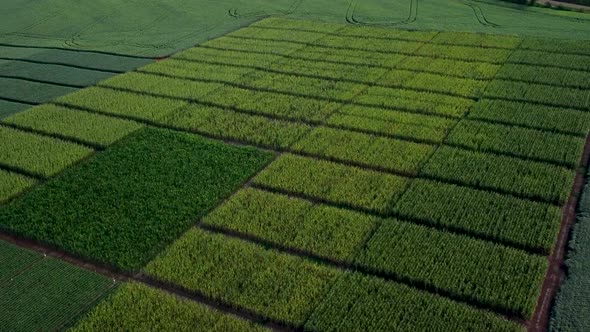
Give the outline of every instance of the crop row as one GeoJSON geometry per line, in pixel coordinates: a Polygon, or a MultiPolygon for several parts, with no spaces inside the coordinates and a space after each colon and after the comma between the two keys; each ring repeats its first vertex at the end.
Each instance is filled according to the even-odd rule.
{"type": "Polygon", "coordinates": [[[270,119],[266,117],[233,112],[228,110],[218,108],[199,105],[190,105],[176,111],[159,123],[216,138],[234,140],[247,143],[258,146],[269,147],[277,149],[285,149],[289,147],[311,129],[309,125],[298,123],[288,122],[270,119]]]}
{"type": "Polygon", "coordinates": [[[590,90],[585,90],[576,88],[560,87],[529,83],[500,80],[494,80],[488,86],[484,94],[487,97],[498,97],[511,100],[541,103],[559,107],[574,108],[585,110],[590,110],[589,100],[590,90]]]}
{"type": "MultiPolygon", "coordinates": [[[[537,83],[584,89],[590,89],[590,81],[588,78],[588,72],[576,70],[565,69],[553,67],[544,67],[519,64],[511,64],[509,63],[504,65],[498,73],[497,78],[508,80],[516,80],[534,83],[537,83]]],[[[550,87],[546,87],[546,89],[553,89],[550,87]]]]}
{"type": "Polygon", "coordinates": [[[409,89],[415,89],[423,91],[428,91],[436,93],[449,94],[455,95],[467,98],[474,98],[479,96],[483,91],[487,85],[486,81],[464,78],[450,77],[442,75],[426,73],[418,73],[399,70],[393,70],[384,75],[379,81],[380,84],[409,89]]]}
{"type": "Polygon", "coordinates": [[[253,183],[266,187],[295,193],[331,202],[335,204],[355,207],[361,209],[371,210],[383,214],[390,212],[394,204],[408,186],[409,179],[388,174],[353,167],[331,162],[298,156],[285,153],[254,178],[253,183]]]}
{"type": "Polygon", "coordinates": [[[456,120],[413,113],[409,113],[392,110],[386,110],[373,107],[368,107],[353,105],[346,105],[328,118],[326,122],[328,125],[355,130],[360,130],[374,133],[419,140],[441,143],[448,133],[450,129],[456,122],[456,120]]]}
{"type": "Polygon", "coordinates": [[[76,332],[109,331],[123,330],[128,331],[205,331],[209,332],[242,331],[262,332],[268,330],[254,323],[243,320],[229,314],[223,313],[198,303],[181,298],[136,282],[130,282],[124,284],[96,307],[69,331],[76,332]]]}
{"type": "Polygon", "coordinates": [[[280,18],[271,17],[263,20],[259,20],[251,25],[253,27],[274,28],[278,28],[282,29],[288,33],[291,30],[297,30],[312,31],[322,33],[328,33],[339,32],[345,29],[344,25],[336,23],[330,23],[318,21],[304,20],[280,18]]]}
{"type": "Polygon", "coordinates": [[[27,188],[33,186],[36,182],[35,180],[15,173],[0,170],[0,204],[18,194],[27,188]]]}
{"type": "Polygon", "coordinates": [[[471,79],[477,79],[484,80],[493,78],[501,67],[501,65],[484,62],[470,62],[448,59],[438,58],[434,59],[429,57],[417,56],[410,56],[398,65],[399,69],[416,70],[438,74],[471,79]]]}
{"type": "Polygon", "coordinates": [[[541,38],[527,37],[523,41],[519,48],[520,49],[525,49],[532,50],[553,52],[558,53],[573,53],[584,54],[590,56],[590,46],[586,43],[578,40],[562,39],[553,39],[549,40],[545,38],[541,38]]]}
{"type": "Polygon", "coordinates": [[[390,40],[385,43],[379,39],[366,38],[343,36],[333,36],[327,36],[314,42],[313,45],[317,46],[333,48],[342,48],[354,50],[363,50],[384,53],[392,53],[411,54],[423,45],[423,42],[418,41],[390,40]]]}
{"type": "Polygon", "coordinates": [[[540,199],[562,205],[566,202],[572,187],[576,171],[562,167],[504,156],[468,151],[447,146],[440,146],[428,162],[421,170],[421,175],[425,176],[489,189],[493,189],[522,196],[540,199]]]}
{"type": "Polygon", "coordinates": [[[303,325],[309,315],[305,330],[338,330],[344,321],[349,329],[363,329],[372,326],[364,324],[388,324],[378,329],[392,330],[407,329],[414,321],[444,330],[459,326],[471,328],[490,326],[516,330],[517,326],[489,313],[399,284],[318,265],[302,258],[281,253],[251,243],[193,228],[146,267],[145,271],[151,276],[241,308],[253,310],[271,319],[297,326],[303,325]],[[404,312],[405,319],[392,319],[404,312]],[[350,295],[354,297],[345,301],[339,299],[350,295]],[[359,318],[368,313],[369,321],[359,318]],[[396,300],[385,300],[384,295],[396,300]],[[348,294],[352,290],[359,294],[348,294]],[[356,305],[348,305],[352,300],[356,305]],[[347,311],[354,307],[354,311],[347,311]]]}
{"type": "Polygon", "coordinates": [[[415,282],[490,306],[499,307],[526,317],[532,313],[547,264],[543,257],[529,255],[522,251],[443,232],[421,226],[404,223],[394,220],[379,221],[366,215],[323,205],[315,205],[308,201],[251,189],[247,189],[240,192],[204,219],[205,224],[257,237],[283,246],[311,252],[317,255],[350,263],[415,282]],[[368,243],[364,245],[368,234],[379,227],[368,243]],[[512,282],[507,286],[504,281],[509,278],[512,282]]]}
{"type": "Polygon", "coordinates": [[[549,253],[553,247],[559,230],[561,212],[559,207],[546,203],[539,203],[486,191],[473,189],[435,181],[415,179],[406,192],[397,203],[394,209],[396,213],[404,218],[438,226],[458,230],[462,232],[525,248],[536,252],[549,253]]]}
{"type": "Polygon", "coordinates": [[[147,128],[131,135],[84,164],[66,171],[59,177],[52,178],[43,186],[36,187],[21,198],[8,204],[0,210],[0,228],[41,242],[47,243],[75,254],[125,270],[138,269],[162,248],[175,239],[200,216],[226,196],[267,162],[273,155],[249,148],[239,148],[208,140],[192,135],[147,128]]]}
{"type": "Polygon", "coordinates": [[[560,108],[514,101],[487,99],[483,99],[477,102],[470,112],[468,118],[485,120],[528,127],[542,130],[562,132],[580,136],[585,136],[590,129],[590,113],[573,109],[560,108]]]}
{"type": "Polygon", "coordinates": [[[444,31],[437,34],[431,41],[431,43],[437,44],[470,46],[486,48],[496,48],[515,49],[521,42],[521,37],[506,35],[488,34],[461,32],[452,32],[444,31]]]}
{"type": "Polygon", "coordinates": [[[425,44],[416,51],[415,55],[426,56],[434,58],[439,58],[459,60],[470,61],[494,63],[495,64],[503,64],[510,55],[513,50],[504,49],[482,48],[463,46],[442,45],[432,44],[425,44]]]}
{"type": "Polygon", "coordinates": [[[0,164],[19,169],[42,176],[47,177],[54,175],[74,163],[92,154],[94,150],[79,145],[48,137],[40,136],[6,127],[0,126],[0,140],[2,143],[0,146],[0,164]]]}
{"type": "Polygon", "coordinates": [[[518,127],[494,124],[469,120],[462,120],[448,136],[446,143],[484,152],[492,152],[550,162],[574,168],[578,166],[585,141],[582,137],[554,133],[518,127]]]}
{"type": "Polygon", "coordinates": [[[5,331],[46,331],[62,329],[77,318],[79,314],[84,312],[87,306],[91,305],[113,287],[113,280],[67,263],[57,259],[45,257],[41,254],[22,249],[0,240],[0,287],[2,291],[0,298],[0,324],[5,331]]]}
{"type": "Polygon", "coordinates": [[[304,43],[311,42],[321,38],[327,36],[327,33],[333,32],[341,28],[335,24],[332,28],[324,31],[319,31],[295,29],[285,30],[266,27],[262,27],[255,25],[250,26],[225,35],[231,37],[239,37],[254,38],[278,40],[284,40],[293,42],[304,43]]]}
{"type": "Polygon", "coordinates": [[[410,174],[417,174],[426,159],[433,151],[435,147],[430,145],[416,143],[359,133],[323,127],[316,127],[313,131],[293,146],[293,150],[307,154],[380,168],[410,174]]]}
{"type": "Polygon", "coordinates": [[[523,50],[515,50],[510,56],[506,62],[510,63],[527,64],[541,66],[558,67],[576,70],[590,71],[590,56],[559,53],[550,53],[537,51],[523,50]]]}
{"type": "Polygon", "coordinates": [[[204,62],[185,60],[179,60],[177,55],[175,58],[168,59],[164,61],[160,61],[141,68],[138,70],[143,73],[165,75],[183,79],[208,80],[215,80],[239,83],[243,77],[253,71],[253,69],[241,66],[218,64],[212,64],[204,62]]]}
{"type": "Polygon", "coordinates": [[[79,140],[87,143],[105,147],[126,136],[132,132],[142,127],[139,123],[118,119],[112,117],[80,111],[49,104],[35,107],[23,112],[16,114],[9,118],[3,122],[50,134],[54,134],[79,140]]]}

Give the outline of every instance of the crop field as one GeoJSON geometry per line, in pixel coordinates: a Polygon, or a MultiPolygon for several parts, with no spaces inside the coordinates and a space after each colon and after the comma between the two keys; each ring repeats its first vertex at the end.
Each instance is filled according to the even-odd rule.
{"type": "MultiPolygon", "coordinates": [[[[136,70],[80,83],[80,88],[0,120],[0,235],[34,243],[71,259],[66,263],[53,258],[41,260],[31,253],[0,242],[0,256],[12,257],[0,270],[0,283],[25,268],[38,269],[16,279],[2,306],[36,275],[47,275],[43,281],[66,280],[73,274],[51,267],[56,261],[71,269],[92,266],[100,271],[79,278],[95,287],[75,295],[59,318],[29,318],[41,326],[43,320],[58,322],[45,328],[79,331],[154,330],[187,331],[546,331],[553,299],[551,277],[563,251],[587,157],[590,120],[590,48],[586,44],[521,35],[434,31],[428,18],[422,29],[406,30],[374,26],[392,19],[406,20],[409,16],[379,17],[374,8],[352,0],[350,20],[367,24],[344,24],[273,17],[259,20],[256,3],[251,3],[251,15],[236,6],[231,15],[256,22],[156,61],[138,61],[136,70]]],[[[558,331],[590,326],[566,305],[585,301],[575,299],[588,278],[568,280],[556,303],[550,327],[558,331]]],[[[587,227],[576,225],[571,246],[578,248],[567,268],[585,270],[587,227]]],[[[273,10],[295,19],[305,4],[314,16],[321,2],[277,1],[273,10]]],[[[10,330],[25,331],[36,327],[26,319],[10,330]]],[[[433,18],[436,6],[425,1],[423,16],[433,18]]],[[[480,7],[507,8],[483,1],[480,7]]]]}

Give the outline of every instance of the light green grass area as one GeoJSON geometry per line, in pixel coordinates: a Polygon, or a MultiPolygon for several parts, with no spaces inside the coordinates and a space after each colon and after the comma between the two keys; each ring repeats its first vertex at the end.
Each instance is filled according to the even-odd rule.
{"type": "Polygon", "coordinates": [[[12,197],[17,194],[23,190],[36,184],[36,180],[14,173],[6,171],[0,170],[0,203],[12,197]]]}

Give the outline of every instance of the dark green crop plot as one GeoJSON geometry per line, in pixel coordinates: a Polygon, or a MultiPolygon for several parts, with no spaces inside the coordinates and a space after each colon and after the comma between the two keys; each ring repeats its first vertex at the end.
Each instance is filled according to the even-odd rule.
{"type": "Polygon", "coordinates": [[[0,210],[0,228],[124,270],[136,270],[188,228],[192,223],[271,159],[271,155],[254,149],[239,148],[208,140],[192,135],[153,129],[145,129],[130,136],[90,161],[51,180],[0,210]]]}
{"type": "Polygon", "coordinates": [[[550,52],[560,53],[562,52],[569,53],[590,55],[590,46],[585,42],[581,42],[576,40],[564,39],[552,39],[542,38],[526,37],[523,41],[519,48],[522,49],[526,49],[550,52]]]}
{"type": "Polygon", "coordinates": [[[446,146],[441,146],[421,171],[422,175],[489,189],[493,189],[521,196],[540,199],[560,205],[565,203],[572,189],[575,171],[562,167],[510,157],[470,151],[446,146]]]}
{"type": "Polygon", "coordinates": [[[27,104],[37,104],[47,102],[56,97],[71,93],[78,89],[59,85],[45,84],[32,81],[10,78],[0,77],[0,98],[18,101],[27,104]]]}
{"type": "Polygon", "coordinates": [[[145,272],[158,279],[181,286],[186,289],[202,293],[212,298],[228,302],[235,306],[253,310],[267,317],[294,325],[302,325],[313,309],[321,300],[339,273],[336,269],[321,266],[298,257],[276,252],[254,244],[193,228],[145,268],[145,272]]]}
{"type": "Polygon", "coordinates": [[[521,41],[521,38],[517,36],[504,35],[482,34],[463,32],[452,32],[442,31],[432,39],[432,43],[450,45],[466,45],[475,47],[502,48],[511,49],[517,47],[521,41]]]}
{"type": "Polygon", "coordinates": [[[0,126],[0,159],[0,163],[12,167],[21,169],[31,173],[46,177],[54,175],[76,162],[92,154],[94,150],[75,144],[44,136],[40,136],[6,127],[0,126]]]}
{"type": "MultiPolygon", "coordinates": [[[[588,97],[590,90],[586,90],[574,88],[551,86],[538,84],[508,81],[498,79],[491,82],[485,92],[485,96],[520,101],[540,103],[559,107],[574,108],[586,110],[590,110],[590,105],[588,105],[588,97]]],[[[542,74],[537,71],[537,76],[542,74]]]]}
{"type": "Polygon", "coordinates": [[[501,153],[519,157],[551,162],[574,168],[579,164],[585,140],[580,137],[510,126],[490,124],[483,122],[464,120],[459,123],[449,135],[445,142],[480,151],[501,153]]]}
{"type": "Polygon", "coordinates": [[[167,125],[212,136],[218,138],[236,140],[260,146],[285,149],[290,146],[311,129],[308,125],[300,123],[296,123],[271,119],[265,117],[239,113],[223,109],[198,105],[190,105],[186,107],[178,110],[165,119],[161,121],[167,125]]]}
{"type": "Polygon", "coordinates": [[[74,327],[69,331],[76,332],[113,331],[121,330],[130,331],[206,331],[210,332],[241,331],[263,332],[268,330],[253,323],[218,311],[195,302],[180,298],[174,295],[132,281],[121,286],[112,294],[95,308],[74,327]]]}
{"type": "Polygon", "coordinates": [[[0,203],[18,194],[27,188],[33,186],[36,182],[35,180],[21,175],[6,171],[0,170],[0,203]]]}
{"type": "Polygon", "coordinates": [[[315,310],[306,323],[305,328],[310,331],[411,331],[525,331],[521,326],[485,311],[452,301],[446,298],[423,292],[407,286],[382,280],[378,278],[365,276],[359,273],[346,273],[338,279],[326,298],[315,310]]]}
{"type": "MultiPolygon", "coordinates": [[[[286,31],[283,29],[275,29],[271,27],[262,28],[256,25],[252,25],[247,28],[238,30],[226,35],[229,37],[242,37],[260,39],[280,40],[303,43],[310,42],[315,40],[324,36],[325,32],[309,30],[305,31],[301,30],[294,30],[286,31]]],[[[341,27],[335,24],[331,30],[334,31],[341,27]]]]}
{"type": "Polygon", "coordinates": [[[370,106],[390,108],[428,114],[435,114],[450,117],[462,117],[475,102],[470,99],[423,91],[377,87],[371,87],[364,93],[353,100],[356,102],[370,106]]]}
{"type": "Polygon", "coordinates": [[[0,260],[2,264],[0,272],[0,325],[4,331],[18,332],[23,331],[54,331],[63,329],[69,325],[93,305],[114,286],[113,280],[53,258],[47,258],[40,254],[19,248],[0,240],[0,260]]]}
{"type": "Polygon", "coordinates": [[[540,252],[549,253],[553,247],[559,230],[561,213],[560,208],[553,205],[515,198],[494,193],[431,181],[423,180],[414,180],[409,189],[398,202],[395,208],[396,212],[403,216],[438,226],[459,230],[465,233],[472,234],[485,238],[514,244],[540,252]]]}
{"type": "Polygon", "coordinates": [[[456,121],[450,119],[413,113],[409,113],[391,110],[385,110],[374,107],[368,107],[353,105],[346,105],[336,113],[329,117],[326,123],[330,125],[340,127],[346,129],[355,129],[380,134],[390,135],[396,137],[407,138],[432,142],[437,143],[441,143],[446,136],[450,128],[454,125],[456,121]]]}
{"type": "Polygon", "coordinates": [[[405,190],[409,183],[409,179],[401,177],[358,168],[321,160],[286,154],[277,159],[254,179],[254,183],[273,188],[317,198],[335,203],[374,211],[380,213],[388,213],[396,201],[405,190]]]}
{"type": "Polygon", "coordinates": [[[416,51],[416,55],[447,59],[481,62],[486,62],[496,64],[502,64],[507,60],[510,55],[512,50],[506,49],[485,48],[447,45],[425,44],[416,51]]]}
{"type": "Polygon", "coordinates": [[[556,53],[550,53],[538,51],[522,50],[515,50],[506,62],[510,63],[527,64],[541,66],[553,66],[570,69],[577,70],[590,71],[590,56],[572,54],[556,53]]]}
{"type": "Polygon", "coordinates": [[[86,86],[94,84],[115,74],[113,73],[60,65],[43,63],[36,63],[15,61],[9,65],[0,66],[0,76],[11,76],[34,81],[42,81],[65,85],[82,86],[86,86]]]}
{"type": "Polygon", "coordinates": [[[478,79],[482,80],[487,79],[492,79],[501,67],[501,65],[482,62],[469,62],[457,60],[445,59],[433,59],[429,57],[414,56],[408,58],[399,64],[399,69],[404,69],[429,72],[444,75],[474,79],[478,79]]]}
{"type": "Polygon", "coordinates": [[[159,120],[177,109],[186,105],[185,101],[153,97],[134,93],[118,91],[112,89],[97,87],[91,87],[57,99],[57,102],[64,103],[68,105],[89,109],[93,111],[137,119],[155,121],[159,120]]]}
{"type": "Polygon", "coordinates": [[[84,141],[84,142],[101,146],[107,146],[124,137],[130,133],[142,127],[139,123],[86,112],[48,104],[39,106],[13,116],[4,120],[4,122],[50,134],[55,134],[84,141]]]}
{"type": "Polygon", "coordinates": [[[452,294],[511,312],[528,318],[534,310],[548,264],[545,258],[492,243],[477,240],[395,220],[385,220],[359,254],[356,259],[357,264],[426,284],[436,289],[444,290],[452,294]]]}
{"type": "Polygon", "coordinates": [[[578,110],[562,108],[533,104],[522,102],[487,99],[483,99],[475,104],[469,115],[469,118],[486,120],[494,122],[498,122],[523,126],[538,129],[568,133],[580,136],[585,136],[590,129],[590,113],[578,110]]]}
{"type": "Polygon", "coordinates": [[[350,211],[322,205],[317,205],[309,201],[276,194],[251,188],[247,188],[239,192],[223,205],[202,219],[205,224],[254,236],[284,246],[314,253],[320,256],[342,261],[350,261],[376,226],[376,218],[350,211]]]}
{"type": "MultiPolygon", "coordinates": [[[[508,80],[514,80],[523,81],[529,83],[537,83],[584,89],[590,89],[590,81],[588,78],[589,73],[585,71],[564,69],[560,68],[535,66],[519,64],[505,64],[498,73],[497,78],[508,80]]],[[[550,87],[546,87],[546,89],[553,89],[550,87]]]]}
{"type": "Polygon", "coordinates": [[[434,150],[434,146],[404,141],[354,132],[323,127],[318,127],[293,146],[293,150],[313,155],[355,163],[388,170],[411,174],[417,173],[425,160],[434,150]]]}
{"type": "Polygon", "coordinates": [[[10,115],[21,111],[31,107],[31,105],[23,103],[16,102],[3,100],[0,99],[0,120],[10,115]]]}

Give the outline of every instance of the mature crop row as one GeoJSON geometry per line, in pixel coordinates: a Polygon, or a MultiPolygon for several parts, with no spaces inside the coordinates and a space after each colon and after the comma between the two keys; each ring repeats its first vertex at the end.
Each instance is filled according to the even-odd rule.
{"type": "Polygon", "coordinates": [[[19,248],[8,243],[0,241],[0,289],[2,296],[0,296],[0,324],[3,330],[16,332],[23,331],[49,331],[62,329],[74,320],[113,287],[113,281],[107,278],[56,259],[47,258],[40,254],[19,248]]]}
{"type": "Polygon", "coordinates": [[[228,201],[208,215],[203,220],[204,224],[218,228],[226,229],[254,236],[280,245],[310,252],[323,257],[341,261],[351,261],[377,224],[376,218],[347,210],[323,205],[316,205],[309,201],[276,194],[251,188],[247,188],[237,193],[228,201]]]}
{"type": "Polygon", "coordinates": [[[540,51],[522,50],[515,50],[510,56],[507,61],[509,63],[525,64],[541,66],[557,67],[577,70],[590,71],[590,56],[559,53],[549,53],[540,51]]]}
{"type": "Polygon", "coordinates": [[[586,90],[574,88],[550,86],[545,85],[519,82],[500,80],[499,79],[491,82],[483,95],[487,97],[497,97],[511,100],[540,103],[559,107],[574,108],[585,110],[589,110],[588,97],[590,90],[586,90]]]}
{"type": "Polygon", "coordinates": [[[119,140],[134,131],[142,127],[142,125],[136,122],[128,121],[97,114],[74,110],[67,108],[49,104],[36,107],[21,113],[16,114],[4,121],[6,123],[12,124],[22,127],[50,134],[54,134],[79,140],[89,144],[105,147],[119,140]]]}
{"type": "Polygon", "coordinates": [[[132,331],[146,331],[150,330],[169,331],[206,331],[210,332],[241,331],[263,332],[268,330],[254,323],[243,320],[231,315],[222,313],[211,308],[135,282],[129,282],[119,287],[116,292],[112,294],[95,308],[74,327],[69,331],[76,332],[109,331],[121,330],[132,331]]]}
{"type": "Polygon", "coordinates": [[[485,152],[493,152],[555,163],[575,168],[579,163],[585,140],[580,137],[517,127],[493,124],[469,120],[462,120],[448,136],[446,143],[485,152]]]}
{"type": "Polygon", "coordinates": [[[436,295],[418,291],[413,288],[356,273],[344,273],[338,280],[322,303],[318,306],[305,325],[306,330],[314,331],[418,331],[524,331],[523,327],[513,322],[508,321],[487,311],[478,310],[436,295]]]}
{"type": "Polygon", "coordinates": [[[432,181],[415,179],[408,190],[401,198],[395,206],[396,213],[406,218],[419,220],[421,222],[457,230],[480,237],[502,242],[540,252],[547,253],[551,251],[559,229],[561,213],[560,208],[546,203],[539,203],[489,192],[432,181]]]}
{"type": "Polygon", "coordinates": [[[490,99],[482,99],[475,104],[468,117],[474,119],[478,119],[508,124],[512,124],[537,129],[567,133],[580,136],[585,136],[590,129],[590,113],[573,109],[560,108],[515,101],[498,100],[490,99]]]}
{"type": "Polygon", "coordinates": [[[83,158],[92,154],[94,150],[85,147],[49,137],[41,136],[36,135],[6,127],[0,126],[0,140],[2,143],[0,146],[0,164],[19,169],[42,176],[51,176],[83,158]]]}
{"type": "Polygon", "coordinates": [[[510,157],[470,151],[447,146],[440,146],[429,161],[421,170],[421,174],[426,176],[475,186],[543,200],[560,205],[565,203],[570,193],[575,175],[575,171],[567,168],[510,157]]]}
{"type": "Polygon", "coordinates": [[[307,132],[311,129],[308,125],[300,123],[296,123],[270,119],[266,117],[244,114],[218,108],[199,105],[190,105],[176,111],[160,122],[167,125],[217,138],[233,140],[244,142],[258,146],[269,147],[277,149],[284,149],[288,148],[307,132]]]}
{"type": "Polygon", "coordinates": [[[326,161],[285,154],[280,157],[253,179],[253,183],[267,187],[303,195],[347,206],[370,210],[385,214],[391,211],[394,204],[407,187],[409,183],[409,179],[397,176],[366,170],[326,161]]]}
{"type": "Polygon", "coordinates": [[[21,192],[25,189],[34,185],[36,182],[35,180],[21,175],[5,171],[0,169],[0,203],[5,201],[16,195],[21,192]]]}
{"type": "MultiPolygon", "coordinates": [[[[590,80],[588,80],[588,72],[576,70],[572,70],[552,67],[547,67],[508,63],[504,65],[498,73],[497,78],[508,80],[516,80],[533,83],[537,83],[584,89],[590,89],[590,80]]],[[[549,90],[553,88],[549,87],[545,88],[549,90]]]]}
{"type": "Polygon", "coordinates": [[[435,147],[430,145],[415,143],[354,132],[323,127],[318,127],[292,147],[294,151],[302,152],[308,154],[385,169],[387,170],[410,174],[417,174],[426,158],[431,154],[435,147]]]}
{"type": "Polygon", "coordinates": [[[45,184],[30,191],[19,200],[13,201],[0,210],[0,228],[42,242],[50,244],[98,262],[109,264],[121,269],[132,270],[140,267],[208,210],[269,161],[272,155],[253,149],[232,147],[191,135],[153,129],[145,129],[132,135],[81,166],[69,170],[45,184]]]}
{"type": "Polygon", "coordinates": [[[244,308],[255,311],[272,319],[295,325],[302,325],[313,309],[321,300],[338,274],[338,270],[318,265],[298,257],[280,253],[243,241],[209,233],[194,227],[168,248],[145,268],[146,273],[161,280],[179,285],[186,289],[244,308]]]}
{"type": "Polygon", "coordinates": [[[451,127],[455,124],[456,120],[413,113],[409,113],[392,110],[385,110],[374,107],[367,107],[355,105],[346,105],[340,109],[334,114],[327,119],[326,124],[347,129],[358,130],[404,138],[427,141],[435,143],[441,143],[448,133],[451,127]]]}

